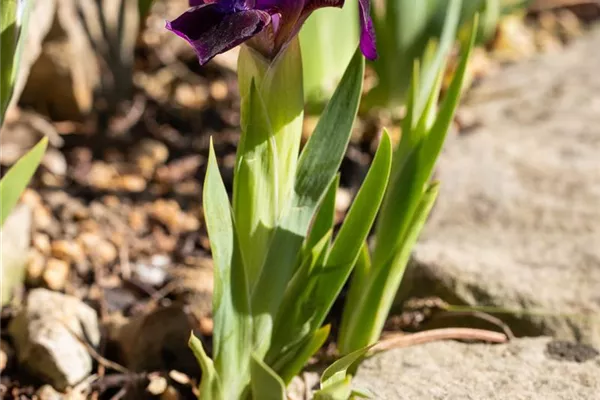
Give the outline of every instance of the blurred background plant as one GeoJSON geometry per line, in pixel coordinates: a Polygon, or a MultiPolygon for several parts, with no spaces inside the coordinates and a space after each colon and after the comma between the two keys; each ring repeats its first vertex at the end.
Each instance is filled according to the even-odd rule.
{"type": "MultiPolygon", "coordinates": [[[[486,43],[493,37],[503,8],[502,0],[472,0],[463,2],[458,19],[448,17],[451,2],[443,0],[388,0],[376,4],[374,11],[374,24],[379,40],[379,45],[382,56],[372,64],[377,76],[377,83],[366,97],[366,107],[396,107],[405,103],[413,72],[413,62],[418,59],[421,64],[420,75],[424,82],[432,82],[431,76],[436,76],[440,66],[449,57],[458,33],[463,28],[466,33],[470,30],[468,26],[476,12],[480,14],[480,25],[478,29],[478,43],[486,43]]],[[[428,84],[419,85],[424,93],[428,93],[429,89],[428,84]]]]}
{"type": "MultiPolygon", "coordinates": [[[[0,129],[3,123],[5,115],[12,98],[24,44],[28,29],[28,24],[31,1],[27,0],[9,0],[3,2],[0,14],[0,129]]],[[[3,225],[13,210],[41,161],[47,145],[47,139],[45,137],[31,150],[16,162],[0,179],[0,235],[12,235],[13,233],[3,229],[3,225]]],[[[24,269],[14,267],[13,260],[2,257],[0,261],[1,277],[1,305],[10,299],[14,287],[22,282],[24,277],[24,269]]]]}
{"type": "Polygon", "coordinates": [[[78,6],[84,22],[84,27],[96,54],[101,57],[101,80],[99,96],[103,99],[107,113],[111,114],[117,111],[114,107],[124,101],[132,101],[134,88],[133,81],[134,52],[144,22],[154,0],[103,0],[99,1],[89,0],[78,1],[78,6]]]}
{"type": "MultiPolygon", "coordinates": [[[[430,181],[434,166],[440,153],[460,99],[470,55],[476,36],[476,16],[470,34],[464,47],[462,56],[451,83],[439,108],[438,104],[446,65],[446,57],[431,70],[434,74],[421,80],[421,68],[418,59],[413,62],[413,72],[405,116],[402,122],[402,136],[395,150],[390,181],[377,221],[372,246],[365,244],[352,278],[338,337],[338,344],[341,354],[347,354],[374,343],[379,339],[414,246],[433,206],[438,192],[438,183],[430,181]],[[423,86],[428,89],[423,93],[423,86]]],[[[447,24],[455,25],[462,0],[448,0],[447,24]]]]}
{"type": "MultiPolygon", "coordinates": [[[[375,86],[367,88],[367,94],[361,109],[398,107],[404,104],[412,77],[414,60],[421,60],[421,79],[431,81],[430,76],[435,75],[438,68],[450,55],[457,37],[464,41],[471,30],[469,26],[475,13],[480,14],[477,45],[484,45],[493,39],[502,16],[515,13],[526,8],[531,0],[472,0],[463,2],[458,19],[447,19],[449,2],[445,0],[380,0],[373,3],[374,26],[377,34],[380,57],[369,64],[375,72],[375,86]]],[[[328,9],[319,11],[307,21],[300,35],[304,51],[322,62],[304,62],[305,94],[308,104],[317,111],[324,95],[331,92],[342,73],[352,53],[352,49],[347,44],[350,40],[339,41],[339,37],[355,38],[359,35],[356,20],[357,8],[345,6],[343,10],[328,9]]],[[[429,88],[426,84],[421,86],[422,92],[427,93],[429,88]]]]}
{"type": "Polygon", "coordinates": [[[359,39],[358,12],[358,5],[354,0],[346,3],[342,9],[326,8],[315,11],[304,25],[300,33],[301,48],[304,55],[303,71],[304,91],[306,101],[308,107],[322,108],[323,103],[330,97],[343,74],[355,50],[353,43],[357,43],[359,39]]]}

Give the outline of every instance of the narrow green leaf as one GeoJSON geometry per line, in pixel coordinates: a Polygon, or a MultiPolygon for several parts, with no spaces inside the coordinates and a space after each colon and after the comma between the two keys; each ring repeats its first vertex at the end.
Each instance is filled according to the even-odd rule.
{"type": "Polygon", "coordinates": [[[34,4],[34,0],[20,0],[20,19],[17,23],[19,28],[17,46],[15,55],[14,66],[11,79],[14,86],[21,64],[22,54],[25,48],[31,18],[31,14],[34,4]]]}
{"type": "Polygon", "coordinates": [[[365,355],[372,346],[366,346],[344,356],[337,360],[324,371],[321,377],[321,388],[324,389],[338,382],[342,381],[347,377],[348,369],[355,363],[365,355]]]}
{"type": "Polygon", "coordinates": [[[349,400],[351,397],[353,392],[352,387],[352,381],[350,376],[346,376],[341,380],[337,381],[326,387],[321,389],[314,393],[313,400],[349,400]]]}
{"type": "Polygon", "coordinates": [[[243,99],[242,112],[242,135],[238,146],[234,176],[233,209],[241,249],[248,278],[248,286],[252,288],[261,270],[274,227],[277,219],[278,182],[276,144],[267,114],[263,100],[255,85],[254,80],[251,80],[249,94],[243,99]]]}
{"type": "Polygon", "coordinates": [[[204,400],[226,400],[222,392],[220,379],[215,369],[212,361],[206,354],[203,348],[201,341],[191,333],[188,344],[200,365],[202,372],[202,376],[199,389],[200,393],[200,398],[204,400]]]}
{"type": "Polygon", "coordinates": [[[341,322],[338,333],[338,348],[342,354],[346,354],[350,351],[345,344],[347,340],[347,336],[350,328],[348,325],[356,312],[354,307],[362,301],[364,286],[372,272],[372,265],[368,245],[366,240],[361,250],[360,255],[356,263],[350,283],[348,294],[346,299],[341,322]]]}
{"type": "Polygon", "coordinates": [[[297,258],[311,221],[317,208],[336,174],[345,153],[350,137],[352,125],[357,111],[363,82],[364,60],[358,49],[341,82],[324,112],[314,132],[308,141],[300,157],[291,206],[282,217],[273,237],[261,274],[252,294],[253,313],[255,324],[254,337],[256,341],[255,348],[259,354],[265,354],[270,345],[273,322],[290,279],[295,271],[297,258]]]}
{"type": "Polygon", "coordinates": [[[210,238],[212,254],[215,266],[214,277],[213,312],[214,323],[213,344],[213,356],[215,360],[215,367],[222,381],[227,383],[223,388],[225,399],[238,398],[249,381],[249,365],[251,346],[251,323],[249,301],[249,292],[244,267],[239,249],[238,240],[226,190],[221,177],[211,141],[208,165],[204,184],[203,197],[204,211],[207,229],[210,238]]]}
{"type": "Polygon", "coordinates": [[[462,0],[449,0],[447,6],[443,6],[439,9],[443,12],[443,27],[435,55],[431,63],[426,63],[423,59],[423,73],[421,80],[419,99],[417,106],[417,114],[421,114],[425,103],[432,93],[435,93],[436,100],[439,92],[436,88],[436,84],[439,79],[440,71],[445,70],[449,54],[456,39],[461,14],[462,0]]]}
{"type": "Polygon", "coordinates": [[[298,375],[312,356],[321,348],[329,336],[330,330],[330,325],[325,326],[320,328],[309,337],[305,345],[301,346],[297,352],[290,358],[290,362],[281,369],[280,376],[287,385],[292,380],[294,376],[298,375]]]}
{"type": "Polygon", "coordinates": [[[383,197],[389,176],[392,154],[391,140],[386,132],[383,136],[371,167],[356,197],[324,263],[315,267],[313,273],[304,275],[295,281],[296,285],[286,292],[283,304],[274,333],[274,350],[286,344],[300,341],[320,327],[353,268],[372,225],[383,197]]]}
{"type": "Polygon", "coordinates": [[[449,128],[459,101],[467,64],[472,48],[475,33],[473,29],[470,43],[464,50],[460,64],[440,109],[437,117],[430,130],[406,156],[406,160],[400,167],[394,166],[395,175],[391,179],[389,188],[384,201],[376,232],[376,244],[373,254],[373,265],[382,265],[388,262],[393,255],[393,249],[402,241],[425,186],[430,177],[449,128]]]}
{"type": "Polygon", "coordinates": [[[306,249],[310,249],[316,245],[333,227],[335,215],[335,206],[337,190],[339,186],[339,173],[331,184],[327,192],[320,205],[314,220],[308,237],[305,244],[306,249]]]}
{"type": "Polygon", "coordinates": [[[18,201],[22,193],[28,184],[43,158],[48,142],[47,138],[43,138],[38,144],[14,164],[0,181],[0,228],[18,201]]]}
{"type": "Polygon", "coordinates": [[[273,337],[269,351],[265,359],[276,371],[280,371],[287,365],[294,362],[293,359],[307,342],[315,329],[311,330],[312,320],[315,314],[315,308],[312,296],[315,287],[322,272],[332,233],[331,229],[318,243],[305,253],[302,265],[294,275],[283,297],[275,323],[273,331],[273,337]]]}
{"type": "Polygon", "coordinates": [[[318,305],[315,311],[316,315],[313,321],[313,329],[321,325],[356,263],[376,216],[385,193],[391,169],[392,155],[392,149],[391,140],[388,133],[384,131],[379,147],[368,173],[348,213],[332,246],[323,271],[323,276],[319,277],[315,292],[312,296],[312,301],[318,305]]]}
{"type": "Polygon", "coordinates": [[[13,87],[13,77],[14,62],[18,36],[17,16],[18,0],[3,0],[0,10],[0,57],[0,127],[3,120],[3,117],[9,102],[13,87]]]}
{"type": "Polygon", "coordinates": [[[267,365],[256,355],[252,354],[251,373],[251,383],[252,395],[254,399],[267,400],[286,400],[285,385],[281,378],[267,365]]]}
{"type": "Polygon", "coordinates": [[[424,225],[437,196],[438,190],[438,184],[431,184],[424,193],[411,221],[407,235],[392,252],[393,258],[373,269],[367,279],[352,283],[358,285],[359,289],[350,288],[352,290],[360,290],[363,296],[352,298],[353,302],[345,303],[342,325],[343,329],[340,333],[338,344],[340,352],[344,354],[374,343],[378,340],[404,272],[407,263],[413,248],[424,225]]]}
{"type": "Polygon", "coordinates": [[[475,41],[478,18],[476,16],[469,42],[463,52],[461,60],[451,84],[447,92],[437,117],[425,142],[422,150],[424,157],[423,165],[419,169],[419,175],[417,179],[423,182],[427,180],[431,175],[433,167],[441,149],[460,100],[469,59],[475,41]]]}

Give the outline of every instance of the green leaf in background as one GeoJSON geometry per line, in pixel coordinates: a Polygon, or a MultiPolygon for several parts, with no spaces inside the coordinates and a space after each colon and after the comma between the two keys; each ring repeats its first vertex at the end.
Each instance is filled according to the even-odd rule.
{"type": "Polygon", "coordinates": [[[330,97],[343,74],[345,69],[352,57],[359,39],[358,12],[358,1],[346,2],[341,10],[336,8],[325,8],[314,11],[303,26],[300,32],[300,41],[303,57],[303,73],[305,100],[309,103],[317,106],[330,97]]]}
{"type": "Polygon", "coordinates": [[[214,321],[213,344],[213,356],[217,373],[224,384],[222,388],[225,399],[238,399],[249,382],[250,376],[249,365],[251,354],[251,324],[248,286],[232,215],[228,196],[219,171],[211,139],[208,164],[203,193],[204,214],[215,267],[214,273],[213,316],[214,321]]]}
{"type": "MultiPolygon", "coordinates": [[[[377,265],[382,265],[390,259],[392,251],[402,239],[414,209],[418,203],[426,182],[430,176],[442,146],[459,101],[468,62],[474,42],[475,34],[473,31],[470,42],[463,52],[462,59],[436,118],[431,128],[426,135],[419,134],[422,138],[413,148],[405,152],[406,156],[405,160],[395,160],[394,173],[386,198],[382,207],[382,216],[379,220],[376,233],[377,241],[373,256],[373,262],[377,265]]],[[[421,115],[419,120],[428,119],[429,115],[421,115]]],[[[416,126],[424,127],[422,122],[416,126]]],[[[400,149],[404,145],[400,144],[400,149]]]]}
{"type": "Polygon", "coordinates": [[[335,177],[344,155],[350,138],[352,125],[357,111],[363,82],[364,60],[358,49],[341,82],[321,117],[317,126],[304,148],[299,160],[291,204],[282,215],[271,242],[263,269],[252,294],[255,348],[258,354],[265,354],[270,345],[273,322],[287,286],[296,268],[297,258],[308,230],[311,220],[327,189],[335,177]]]}
{"type": "Polygon", "coordinates": [[[371,269],[369,274],[361,280],[353,279],[350,291],[351,295],[355,292],[360,292],[360,296],[350,297],[344,308],[338,343],[338,347],[341,354],[346,354],[351,352],[355,349],[375,343],[379,338],[391,306],[404,273],[405,268],[413,248],[432,208],[438,193],[437,185],[432,185],[424,194],[420,203],[409,226],[408,232],[403,242],[399,243],[393,254],[393,258],[384,264],[371,269]]]}
{"type": "Polygon", "coordinates": [[[0,113],[0,127],[11,96],[13,85],[13,75],[15,56],[17,45],[19,28],[17,22],[18,0],[3,0],[0,12],[0,27],[1,31],[0,42],[0,113]]]}
{"type": "Polygon", "coordinates": [[[1,227],[13,208],[17,203],[22,193],[28,184],[43,158],[48,142],[47,138],[43,138],[38,144],[14,164],[0,181],[0,227],[1,227]]]}
{"type": "Polygon", "coordinates": [[[200,340],[192,334],[191,335],[188,344],[200,365],[202,372],[202,376],[199,390],[201,399],[212,400],[226,400],[223,394],[219,377],[214,367],[213,361],[207,356],[200,340]]]}
{"type": "Polygon", "coordinates": [[[380,57],[372,64],[377,74],[379,81],[376,87],[369,92],[365,101],[367,107],[376,106],[395,106],[405,101],[406,92],[411,82],[411,73],[414,60],[420,58],[423,50],[431,37],[435,37],[432,22],[438,9],[446,6],[447,0],[389,0],[382,3],[382,7],[374,7],[373,20],[378,42],[378,49],[380,57]]]}
{"type": "Polygon", "coordinates": [[[315,315],[312,321],[312,330],[321,325],[353,269],[359,257],[364,244],[375,220],[385,193],[389,178],[392,160],[392,148],[390,136],[384,130],[377,152],[365,179],[359,190],[333,243],[322,271],[322,276],[318,277],[315,290],[311,297],[311,302],[316,304],[315,315]]]}
{"type": "Polygon", "coordinates": [[[0,11],[0,127],[2,126],[5,113],[10,102],[23,49],[32,0],[2,0],[0,11]]]}
{"type": "MultiPolygon", "coordinates": [[[[434,122],[430,121],[437,95],[430,94],[421,115],[414,115],[414,110],[409,109],[407,114],[418,123],[409,128],[418,132],[408,132],[404,137],[412,142],[408,145],[401,142],[399,149],[403,152],[394,156],[394,170],[378,221],[371,267],[366,275],[360,275],[361,280],[353,279],[348,300],[345,305],[338,342],[339,349],[343,354],[373,343],[379,338],[382,328],[403,275],[409,256],[428,215],[437,194],[437,187],[428,183],[452,120],[461,95],[467,64],[475,39],[477,23],[475,21],[469,42],[463,52],[462,59],[434,122]]],[[[439,90],[439,85],[434,85],[432,90],[439,90]]]]}
{"type": "Polygon", "coordinates": [[[431,96],[435,97],[437,103],[439,91],[435,86],[437,82],[441,86],[441,77],[444,73],[449,55],[455,42],[459,25],[462,0],[449,0],[446,8],[441,8],[443,19],[441,35],[438,43],[430,41],[426,42],[425,49],[433,45],[434,49],[430,57],[425,56],[421,57],[422,71],[419,84],[420,88],[420,92],[417,98],[416,109],[417,115],[421,114],[421,111],[424,106],[422,103],[431,96]]]}
{"type": "Polygon", "coordinates": [[[251,369],[251,386],[253,399],[268,400],[286,400],[285,385],[281,378],[267,365],[257,356],[253,354],[252,358],[251,369]]]}
{"type": "Polygon", "coordinates": [[[274,137],[262,98],[253,80],[251,80],[249,94],[243,99],[242,114],[242,135],[237,149],[235,173],[234,172],[233,208],[240,245],[248,278],[248,287],[252,288],[261,271],[267,247],[277,220],[278,182],[276,146],[274,137]]]}

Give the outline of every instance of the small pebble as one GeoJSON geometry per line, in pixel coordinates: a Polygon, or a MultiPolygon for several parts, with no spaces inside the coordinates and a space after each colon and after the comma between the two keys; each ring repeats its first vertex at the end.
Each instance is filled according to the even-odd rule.
{"type": "Polygon", "coordinates": [[[147,218],[145,213],[138,209],[133,209],[128,215],[128,219],[129,225],[135,232],[140,233],[146,231],[147,227],[147,218]]]}
{"type": "Polygon", "coordinates": [[[217,101],[221,101],[227,98],[228,92],[227,84],[223,81],[222,80],[218,80],[211,83],[209,90],[212,98],[217,101]]]}
{"type": "Polygon", "coordinates": [[[33,247],[38,250],[41,254],[48,255],[50,254],[51,250],[51,244],[49,236],[43,233],[34,233],[33,237],[32,238],[33,247]]]}
{"type": "Polygon", "coordinates": [[[41,278],[45,268],[46,262],[46,258],[42,254],[35,250],[32,250],[29,255],[26,273],[26,281],[29,285],[36,286],[39,284],[41,278]]]}
{"type": "Polygon", "coordinates": [[[63,289],[67,280],[69,273],[69,264],[65,261],[58,259],[52,258],[48,260],[48,261],[42,275],[42,278],[47,287],[52,290],[59,291],[63,289]]]}
{"type": "Polygon", "coordinates": [[[189,376],[177,370],[171,370],[169,373],[169,377],[174,381],[180,384],[185,385],[186,385],[190,384],[191,380],[189,376]]]}
{"type": "Polygon", "coordinates": [[[127,174],[122,176],[119,183],[119,187],[124,191],[137,193],[145,190],[147,185],[146,180],[140,175],[127,174]]]}
{"type": "Polygon", "coordinates": [[[68,262],[76,263],[80,263],[85,260],[85,256],[82,247],[78,242],[69,240],[54,240],[51,245],[51,250],[52,256],[58,259],[68,262]]]}
{"type": "Polygon", "coordinates": [[[168,382],[166,378],[161,376],[152,376],[148,385],[146,389],[151,395],[157,396],[163,394],[166,390],[168,386],[168,382]]]}
{"type": "Polygon", "coordinates": [[[84,248],[91,258],[102,264],[109,264],[114,262],[118,255],[117,249],[115,247],[111,242],[102,238],[96,234],[87,232],[80,235],[79,239],[83,245],[84,248]]]}
{"type": "Polygon", "coordinates": [[[181,232],[194,231],[198,229],[200,225],[198,219],[183,212],[176,201],[159,199],[150,205],[149,213],[152,217],[166,226],[170,232],[181,232]]]}
{"type": "Polygon", "coordinates": [[[149,285],[157,287],[163,285],[167,277],[167,273],[165,269],[161,267],[146,263],[136,263],[134,266],[134,272],[137,278],[142,282],[149,285]]]}

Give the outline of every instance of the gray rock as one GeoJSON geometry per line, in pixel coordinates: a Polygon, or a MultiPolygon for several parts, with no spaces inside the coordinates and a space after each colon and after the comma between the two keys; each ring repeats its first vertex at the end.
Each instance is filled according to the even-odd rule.
{"type": "Polygon", "coordinates": [[[550,335],[600,345],[600,73],[600,30],[597,29],[565,51],[509,67],[484,82],[469,95],[465,110],[479,119],[479,127],[467,134],[451,137],[439,161],[437,178],[441,181],[441,192],[431,217],[415,250],[414,259],[400,293],[403,298],[410,296],[437,295],[452,303],[489,306],[507,309],[523,310],[525,314],[509,316],[507,321],[518,335],[550,335]]]}
{"type": "Polygon", "coordinates": [[[16,207],[7,218],[3,226],[0,230],[0,255],[1,277],[1,304],[7,303],[10,299],[14,291],[23,284],[25,277],[27,259],[30,246],[31,236],[32,210],[26,205],[22,204],[16,207]]]}
{"type": "Polygon", "coordinates": [[[20,364],[33,374],[61,391],[76,384],[89,375],[92,369],[92,360],[86,348],[77,337],[81,338],[94,346],[99,345],[100,335],[96,312],[90,307],[74,297],[43,289],[35,289],[30,292],[25,307],[11,322],[8,329],[14,343],[20,364]]]}
{"type": "Polygon", "coordinates": [[[505,400],[550,400],[597,399],[600,392],[600,357],[596,356],[592,359],[581,363],[557,360],[547,352],[552,340],[548,338],[527,338],[500,345],[468,344],[450,341],[438,342],[381,353],[363,362],[359,368],[353,383],[355,387],[370,390],[378,400],[459,400],[468,399],[505,400]]]}

